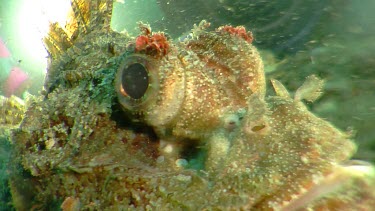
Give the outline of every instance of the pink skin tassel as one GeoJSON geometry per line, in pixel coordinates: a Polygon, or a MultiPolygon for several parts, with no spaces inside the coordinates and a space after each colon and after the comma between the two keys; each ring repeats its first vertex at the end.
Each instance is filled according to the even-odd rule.
{"type": "Polygon", "coordinates": [[[5,96],[8,97],[22,90],[18,90],[22,87],[21,85],[28,80],[29,76],[18,67],[13,67],[4,85],[5,96]]]}
{"type": "Polygon", "coordinates": [[[6,46],[5,45],[5,44],[1,38],[0,39],[0,58],[6,58],[10,57],[10,53],[6,46]]]}
{"type": "Polygon", "coordinates": [[[14,66],[13,62],[11,60],[11,55],[3,40],[0,38],[0,62],[1,68],[0,66],[1,71],[6,71],[4,74],[5,78],[8,73],[6,72],[10,72],[3,86],[3,90],[6,97],[10,97],[11,95],[18,94],[22,93],[26,87],[22,85],[27,83],[25,83],[29,78],[29,76],[23,71],[18,67],[14,66]]]}

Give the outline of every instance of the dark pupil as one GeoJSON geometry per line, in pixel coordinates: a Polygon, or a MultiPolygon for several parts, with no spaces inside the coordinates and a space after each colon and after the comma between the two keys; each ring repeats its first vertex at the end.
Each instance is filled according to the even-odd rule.
{"type": "Polygon", "coordinates": [[[144,66],[138,63],[134,63],[129,66],[123,71],[122,80],[122,85],[124,90],[131,98],[138,99],[142,97],[145,93],[148,87],[149,83],[148,78],[148,74],[144,66]]]}

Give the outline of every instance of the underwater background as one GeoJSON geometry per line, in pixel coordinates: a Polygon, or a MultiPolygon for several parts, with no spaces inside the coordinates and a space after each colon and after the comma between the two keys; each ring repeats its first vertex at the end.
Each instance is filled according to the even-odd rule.
{"type": "MultiPolygon", "coordinates": [[[[216,27],[226,24],[243,25],[253,32],[255,39],[253,43],[261,52],[265,64],[267,81],[271,78],[279,80],[290,90],[296,90],[310,74],[314,74],[326,80],[323,96],[309,107],[314,113],[345,131],[352,131],[359,149],[354,158],[369,161],[375,164],[375,13],[375,2],[371,0],[358,1],[354,0],[308,0],[304,1],[292,0],[277,1],[255,0],[193,0],[189,1],[167,0],[122,0],[115,3],[112,22],[112,28],[117,31],[126,31],[131,35],[138,34],[137,21],[149,23],[154,31],[164,31],[175,40],[187,37],[192,26],[204,19],[216,27]]],[[[47,64],[46,53],[41,41],[48,19],[53,18],[54,12],[48,12],[47,1],[28,1],[24,0],[8,1],[0,0],[0,36],[12,56],[5,62],[3,57],[0,64],[0,94],[4,95],[6,83],[10,73],[9,65],[19,67],[29,75],[27,90],[30,94],[38,95],[42,88],[47,64]],[[45,25],[38,25],[41,21],[45,25]]],[[[12,209],[8,203],[10,199],[7,177],[6,165],[9,159],[10,148],[8,138],[5,134],[0,134],[0,210],[12,209]]],[[[16,93],[22,98],[24,93],[16,93]]],[[[62,5],[68,5],[62,1],[62,5]]]]}

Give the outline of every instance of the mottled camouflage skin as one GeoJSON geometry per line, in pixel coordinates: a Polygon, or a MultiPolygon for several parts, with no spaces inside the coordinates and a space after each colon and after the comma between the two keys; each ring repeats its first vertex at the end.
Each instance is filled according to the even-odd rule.
{"type": "Polygon", "coordinates": [[[12,141],[14,148],[10,183],[15,206],[19,210],[45,210],[60,207],[64,210],[304,210],[312,209],[329,210],[368,210],[374,206],[374,171],[371,166],[348,160],[356,150],[349,134],[340,131],[329,123],[309,112],[302,100],[312,101],[319,96],[322,82],[312,75],[292,97],[278,81],[272,81],[276,95],[265,97],[265,82],[262,63],[256,49],[248,41],[233,33],[206,29],[204,22],[193,30],[193,36],[182,43],[168,41],[169,45],[150,45],[155,51],[136,51],[134,38],[112,31],[109,26],[112,8],[112,1],[73,1],[72,21],[63,29],[54,23],[45,41],[50,54],[50,64],[43,97],[31,101],[20,127],[12,133],[12,141]],[[154,98],[140,108],[134,109],[123,104],[115,80],[117,72],[124,60],[135,55],[145,57],[154,65],[156,78],[160,79],[154,98]],[[192,163],[195,150],[205,155],[200,168],[174,162],[185,159],[192,163]],[[161,56],[155,46],[168,46],[161,56]]]}

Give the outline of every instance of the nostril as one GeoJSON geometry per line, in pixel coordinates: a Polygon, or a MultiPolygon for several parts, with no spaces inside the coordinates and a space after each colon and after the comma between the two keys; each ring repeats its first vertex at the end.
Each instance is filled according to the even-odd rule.
{"type": "Polygon", "coordinates": [[[266,127],[263,123],[262,125],[257,125],[251,128],[252,131],[254,132],[258,132],[262,130],[266,127]]]}

